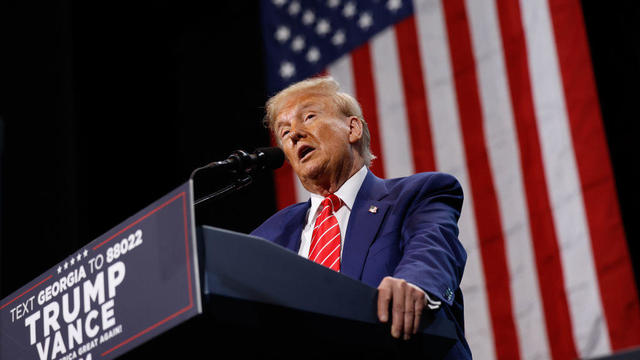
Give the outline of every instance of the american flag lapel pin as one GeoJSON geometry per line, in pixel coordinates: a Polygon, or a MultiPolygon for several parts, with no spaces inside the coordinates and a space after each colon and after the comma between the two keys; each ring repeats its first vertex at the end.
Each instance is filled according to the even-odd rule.
{"type": "Polygon", "coordinates": [[[373,214],[377,213],[378,209],[376,206],[372,205],[371,205],[368,211],[373,214]]]}

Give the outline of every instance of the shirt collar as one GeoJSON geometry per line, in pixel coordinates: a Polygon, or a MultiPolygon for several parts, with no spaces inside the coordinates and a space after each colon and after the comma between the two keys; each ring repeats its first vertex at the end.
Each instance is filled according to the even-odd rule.
{"type": "MultiPolygon", "coordinates": [[[[355,202],[356,197],[364,180],[366,177],[368,170],[366,166],[363,166],[360,170],[350,177],[334,194],[340,198],[348,209],[351,210],[355,202]]],[[[308,222],[313,218],[324,197],[314,193],[310,193],[311,201],[311,205],[309,213],[308,222]]]]}

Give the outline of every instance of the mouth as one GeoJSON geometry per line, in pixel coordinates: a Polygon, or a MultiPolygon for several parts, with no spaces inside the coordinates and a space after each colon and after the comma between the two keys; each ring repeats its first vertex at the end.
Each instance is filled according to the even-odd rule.
{"type": "Polygon", "coordinates": [[[304,160],[309,154],[315,150],[316,149],[312,147],[307,145],[301,145],[298,150],[298,159],[300,160],[304,160]]]}

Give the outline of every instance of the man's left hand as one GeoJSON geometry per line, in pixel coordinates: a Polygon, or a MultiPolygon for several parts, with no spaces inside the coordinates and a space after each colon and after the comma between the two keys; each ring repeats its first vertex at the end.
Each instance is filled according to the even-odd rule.
{"type": "Polygon", "coordinates": [[[395,338],[403,337],[407,341],[411,336],[417,332],[422,312],[425,306],[426,293],[418,287],[402,279],[387,276],[383,279],[378,287],[378,317],[380,321],[384,323],[388,322],[389,316],[389,308],[391,303],[392,314],[391,335],[395,338]]]}

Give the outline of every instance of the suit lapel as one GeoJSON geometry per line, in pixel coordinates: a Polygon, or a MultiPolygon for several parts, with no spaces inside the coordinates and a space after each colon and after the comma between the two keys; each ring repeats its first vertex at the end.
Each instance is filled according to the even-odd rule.
{"type": "Polygon", "coordinates": [[[279,235],[274,237],[276,243],[297,253],[300,247],[302,231],[306,222],[306,216],[311,202],[309,199],[303,206],[299,206],[292,210],[292,213],[287,222],[281,227],[279,235]]]}
{"type": "Polygon", "coordinates": [[[390,205],[379,200],[386,196],[388,192],[383,179],[378,178],[369,171],[358,193],[351,212],[347,228],[345,243],[342,256],[341,273],[358,280],[361,278],[364,262],[368,254],[369,248],[376,237],[381,224],[390,205]]]}

